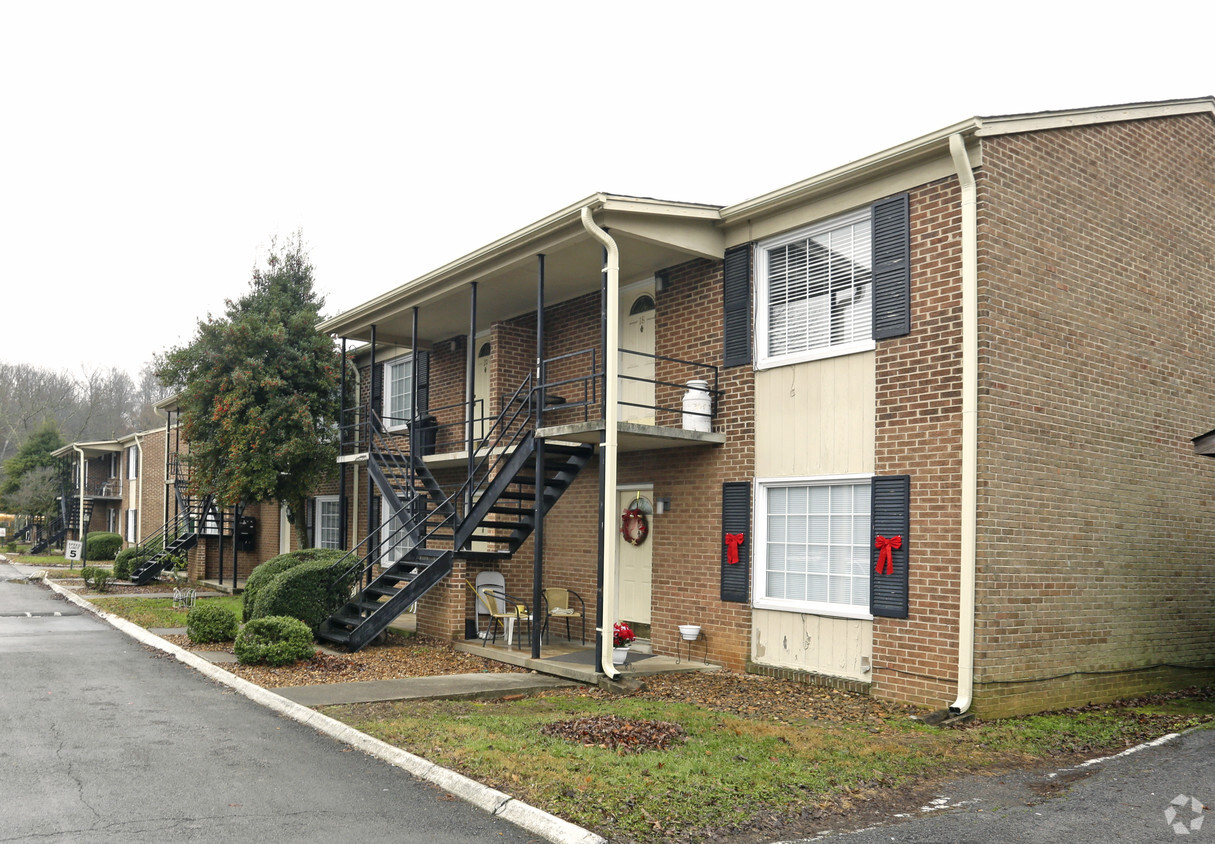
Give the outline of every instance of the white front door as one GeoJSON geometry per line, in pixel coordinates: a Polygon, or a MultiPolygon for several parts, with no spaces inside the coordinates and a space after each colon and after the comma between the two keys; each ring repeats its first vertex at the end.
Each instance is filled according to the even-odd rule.
{"type": "Polygon", "coordinates": [[[621,295],[619,352],[619,421],[653,425],[655,421],[654,401],[655,353],[654,326],[655,322],[654,282],[652,278],[643,284],[629,287],[621,295]]]}
{"type": "Polygon", "coordinates": [[[473,383],[474,403],[474,436],[479,440],[484,438],[489,428],[488,418],[490,411],[490,364],[492,357],[492,347],[488,339],[483,337],[476,340],[477,352],[474,365],[474,379],[473,383]]]}
{"type": "Polygon", "coordinates": [[[652,578],[652,549],[654,521],[650,504],[653,498],[652,489],[618,490],[615,524],[617,528],[618,562],[618,611],[620,619],[630,624],[638,634],[639,638],[649,638],[648,626],[651,622],[652,578]],[[649,527],[645,540],[638,544],[628,541],[620,532],[623,514],[635,506],[643,510],[649,509],[652,513],[645,517],[649,527]],[[644,503],[638,501],[639,494],[645,499],[644,503]],[[642,630],[637,631],[637,625],[643,625],[642,630]]]}

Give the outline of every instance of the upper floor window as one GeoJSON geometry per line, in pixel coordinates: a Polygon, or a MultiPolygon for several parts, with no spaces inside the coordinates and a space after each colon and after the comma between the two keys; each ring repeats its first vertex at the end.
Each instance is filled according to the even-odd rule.
{"type": "Polygon", "coordinates": [[[412,355],[407,355],[383,364],[383,420],[386,428],[393,430],[402,428],[408,425],[413,415],[413,378],[412,355]]]}
{"type": "Polygon", "coordinates": [[[758,366],[761,368],[874,349],[873,317],[872,226],[869,208],[763,241],[756,246],[758,366]]]}
{"type": "Polygon", "coordinates": [[[139,455],[139,451],[137,447],[133,446],[127,449],[127,480],[133,480],[138,478],[139,455]]]}

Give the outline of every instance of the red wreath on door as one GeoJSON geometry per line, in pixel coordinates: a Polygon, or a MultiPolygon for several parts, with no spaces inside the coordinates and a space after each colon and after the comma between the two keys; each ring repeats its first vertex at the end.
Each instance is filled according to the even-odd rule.
{"type": "Polygon", "coordinates": [[[624,539],[634,546],[639,546],[645,542],[648,536],[649,526],[646,514],[636,507],[631,507],[622,514],[621,534],[624,539]]]}

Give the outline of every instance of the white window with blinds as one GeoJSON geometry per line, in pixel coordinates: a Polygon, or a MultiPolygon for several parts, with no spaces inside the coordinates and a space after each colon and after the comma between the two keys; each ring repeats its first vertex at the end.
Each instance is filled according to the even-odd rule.
{"type": "Polygon", "coordinates": [[[314,522],[316,547],[328,549],[340,549],[341,545],[340,516],[340,498],[336,496],[322,496],[315,499],[315,515],[314,522]]]}
{"type": "Polygon", "coordinates": [[[383,422],[388,430],[397,430],[405,428],[411,420],[413,391],[412,384],[412,356],[407,355],[384,364],[382,372],[383,402],[383,422]]]}
{"type": "Polygon", "coordinates": [[[757,481],[755,533],[756,561],[754,587],[755,607],[856,618],[871,618],[869,571],[871,531],[871,481],[869,476],[839,476],[827,478],[763,479],[757,481]]]}
{"type": "Polygon", "coordinates": [[[872,304],[872,228],[869,208],[760,242],[756,251],[758,367],[764,368],[873,349],[872,304]]]}

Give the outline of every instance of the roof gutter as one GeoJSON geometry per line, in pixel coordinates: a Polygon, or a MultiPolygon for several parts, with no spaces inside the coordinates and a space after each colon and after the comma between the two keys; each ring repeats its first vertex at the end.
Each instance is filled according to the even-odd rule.
{"type": "Polygon", "coordinates": [[[605,345],[603,357],[604,365],[604,429],[600,450],[601,479],[600,502],[601,523],[600,528],[599,605],[596,619],[599,669],[608,679],[615,680],[621,675],[612,664],[612,632],[618,606],[617,581],[617,544],[615,540],[615,492],[617,484],[618,411],[619,286],[619,247],[607,232],[595,223],[590,206],[586,205],[579,211],[583,228],[604,246],[606,254],[603,270],[605,276],[606,298],[604,317],[605,345]]]}
{"type": "Polygon", "coordinates": [[[961,535],[959,587],[957,698],[949,708],[953,715],[961,715],[972,705],[974,669],[977,503],[978,331],[977,308],[977,231],[976,184],[962,133],[953,133],[949,139],[950,151],[956,168],[961,190],[962,363],[961,535]]]}

